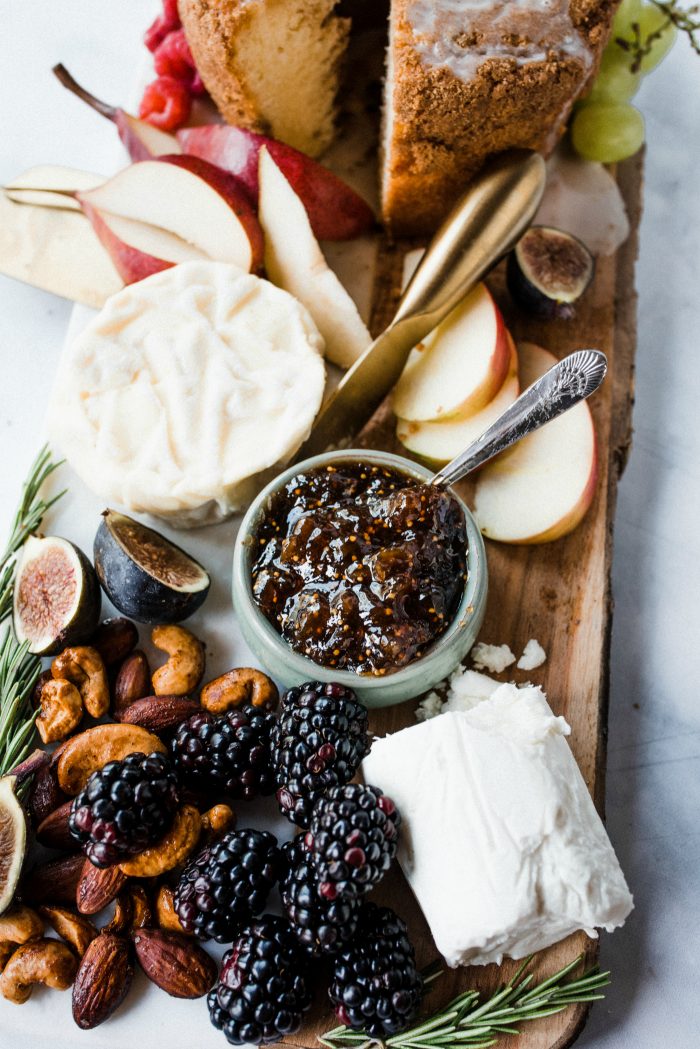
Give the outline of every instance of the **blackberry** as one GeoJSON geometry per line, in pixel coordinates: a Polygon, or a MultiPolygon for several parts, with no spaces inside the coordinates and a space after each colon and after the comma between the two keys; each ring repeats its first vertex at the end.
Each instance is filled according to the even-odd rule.
{"type": "Polygon", "coordinates": [[[173,763],[181,779],[188,784],[235,798],[248,800],[260,795],[271,795],[276,787],[270,759],[270,734],[275,722],[275,716],[269,711],[247,705],[237,708],[217,717],[205,711],[197,712],[179,725],[171,743],[171,751],[173,763]]]}
{"type": "Polygon", "coordinates": [[[121,760],[110,762],[90,775],[85,786],[72,803],[69,819],[70,834],[83,848],[87,856],[96,867],[108,867],[126,856],[142,851],[162,836],[171,823],[178,805],[177,779],[166,756],[155,752],[149,755],[134,753],[121,760]]]}
{"type": "Polygon", "coordinates": [[[318,879],[311,857],[306,848],[302,834],[281,847],[287,871],[280,880],[280,891],[284,911],[298,940],[312,955],[331,954],[337,951],[352,938],[356,928],[359,909],[359,900],[352,898],[325,899],[320,895],[318,879]]]}
{"type": "Polygon", "coordinates": [[[360,896],[370,891],[388,869],[396,853],[398,834],[401,818],[392,800],[375,787],[356,784],[350,784],[333,789],[317,803],[305,841],[311,852],[319,881],[319,892],[327,899],[334,899],[338,896],[360,896]]]}
{"type": "Polygon", "coordinates": [[[310,1007],[311,995],[305,972],[305,957],[286,921],[278,916],[266,915],[261,920],[246,927],[224,957],[218,984],[208,995],[207,1001],[212,1025],[223,1031],[229,1043],[237,1045],[248,1043],[257,1044],[276,1042],[300,1028],[304,1012],[310,1007]]]}
{"type": "Polygon", "coordinates": [[[290,821],[304,828],[308,827],[314,804],[328,788],[345,784],[352,779],[369,748],[367,710],[357,699],[353,690],[334,683],[309,682],[301,686],[288,690],[283,696],[280,716],[272,732],[272,753],[278,789],[277,798],[282,812],[290,821]]]}
{"type": "Polygon", "coordinates": [[[270,891],[281,871],[281,854],[274,836],[267,832],[249,829],[229,832],[199,853],[187,866],[180,877],[174,896],[174,905],[183,928],[204,940],[213,938],[220,943],[230,943],[244,924],[263,911],[270,891]]]}
{"type": "Polygon", "coordinates": [[[351,944],[344,948],[334,961],[334,971],[329,993],[339,1020],[348,1027],[364,1031],[371,1037],[381,1039],[405,1030],[417,1014],[423,991],[423,981],[416,968],[414,949],[408,938],[406,925],[391,909],[367,903],[363,905],[356,935],[351,944]]]}

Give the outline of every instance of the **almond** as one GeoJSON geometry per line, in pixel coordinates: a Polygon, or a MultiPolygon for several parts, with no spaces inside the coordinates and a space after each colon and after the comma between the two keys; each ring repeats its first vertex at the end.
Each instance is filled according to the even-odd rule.
{"type": "Polygon", "coordinates": [[[120,666],[115,679],[113,692],[114,696],[113,711],[115,717],[119,718],[119,714],[133,703],[147,696],[151,690],[151,678],[150,669],[146,655],[139,649],[129,654],[120,666]]]}
{"type": "Polygon", "coordinates": [[[67,741],[58,760],[57,771],[59,786],[70,796],[76,796],[85,785],[91,774],[111,761],[120,760],[135,752],[147,754],[154,752],[165,753],[166,749],[158,737],[135,725],[111,724],[98,724],[67,741]]]}
{"type": "Polygon", "coordinates": [[[53,811],[40,823],[36,830],[36,838],[38,842],[48,848],[70,851],[76,844],[70,833],[68,823],[72,805],[72,801],[68,800],[53,811]]]}
{"type": "Polygon", "coordinates": [[[108,1019],[121,1003],[129,990],[134,973],[130,943],[123,937],[107,933],[101,933],[89,944],[78,970],[73,988],[72,1001],[73,1018],[80,1029],[92,1029],[108,1019]]]}
{"type": "Polygon", "coordinates": [[[85,861],[83,853],[77,853],[36,866],[22,883],[21,896],[24,901],[33,903],[58,902],[74,903],[78,884],[85,861]]]}
{"type": "Polygon", "coordinates": [[[91,861],[84,859],[75,893],[75,902],[80,913],[89,915],[98,913],[118,896],[125,884],[127,879],[125,874],[117,867],[99,868],[93,865],[91,861]]]}
{"type": "Polygon", "coordinates": [[[217,978],[217,966],[213,959],[194,941],[181,934],[153,928],[145,928],[137,931],[133,936],[137,958],[147,977],[172,997],[190,999],[201,997],[211,989],[217,978]]]}
{"type": "Polygon", "coordinates": [[[139,699],[120,711],[115,711],[115,716],[120,722],[139,726],[153,733],[163,732],[173,728],[201,709],[197,702],[185,696],[150,696],[139,699]]]}
{"type": "Polygon", "coordinates": [[[122,662],[136,646],[138,642],[138,632],[136,626],[126,618],[116,617],[102,622],[98,627],[90,642],[91,646],[99,652],[105,664],[109,667],[122,662]]]}

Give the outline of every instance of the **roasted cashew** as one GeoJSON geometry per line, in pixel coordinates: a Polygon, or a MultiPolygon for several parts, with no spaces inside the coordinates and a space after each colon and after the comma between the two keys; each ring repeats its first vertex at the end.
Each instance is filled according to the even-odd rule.
{"type": "Polygon", "coordinates": [[[201,814],[201,832],[203,841],[208,844],[221,836],[235,825],[235,813],[227,804],[218,804],[201,814]]]}
{"type": "Polygon", "coordinates": [[[192,935],[184,931],[174,905],[174,891],[170,886],[162,885],[159,890],[156,899],[156,915],[159,927],[167,931],[172,931],[187,935],[192,935]]]}
{"type": "Polygon", "coordinates": [[[152,925],[152,912],[149,900],[144,888],[139,885],[131,885],[116,898],[114,914],[110,922],[101,929],[103,933],[121,934],[141,928],[152,925]]]}
{"type": "Polygon", "coordinates": [[[184,695],[194,691],[203,676],[205,663],[204,646],[191,632],[181,626],[169,625],[157,626],[152,630],[151,639],[155,647],[167,653],[169,657],[168,661],[154,672],[152,679],[155,695],[184,695]]]}
{"type": "Polygon", "coordinates": [[[201,817],[198,810],[193,806],[184,804],[176,814],[172,826],[158,842],[131,858],[120,863],[119,868],[126,875],[132,877],[155,877],[165,873],[184,863],[197,846],[201,835],[201,817]]]}
{"type": "Polygon", "coordinates": [[[86,917],[78,914],[67,908],[50,905],[46,905],[39,908],[40,913],[59,936],[69,944],[75,951],[78,957],[82,958],[89,944],[97,934],[97,930],[93,923],[86,917]]]}
{"type": "Polygon", "coordinates": [[[244,667],[231,670],[205,685],[202,690],[200,702],[205,709],[214,714],[219,714],[248,703],[257,708],[275,709],[279,698],[278,689],[272,680],[259,669],[244,667]]]}
{"type": "Polygon", "coordinates": [[[61,678],[53,678],[43,684],[40,700],[41,710],[36,720],[36,727],[44,744],[64,740],[78,727],[83,715],[83,704],[80,693],[73,683],[61,678]]]}
{"type": "Polygon", "coordinates": [[[0,916],[0,941],[8,941],[16,945],[20,945],[42,936],[44,929],[44,922],[36,911],[26,906],[19,904],[14,904],[0,916]]]}
{"type": "Polygon", "coordinates": [[[0,941],[0,974],[3,972],[12,954],[18,949],[18,945],[9,941],[0,941]]]}
{"type": "Polygon", "coordinates": [[[99,718],[108,711],[110,698],[108,681],[104,663],[97,649],[85,646],[75,646],[64,649],[52,662],[51,671],[54,678],[67,680],[75,685],[79,691],[85,708],[92,717],[99,718]]]}
{"type": "Polygon", "coordinates": [[[33,985],[39,983],[55,989],[64,990],[71,986],[75,978],[77,967],[77,957],[68,946],[60,941],[51,939],[39,939],[21,946],[13,953],[0,977],[0,993],[8,1000],[16,1004],[22,1004],[29,999],[33,985]]]}

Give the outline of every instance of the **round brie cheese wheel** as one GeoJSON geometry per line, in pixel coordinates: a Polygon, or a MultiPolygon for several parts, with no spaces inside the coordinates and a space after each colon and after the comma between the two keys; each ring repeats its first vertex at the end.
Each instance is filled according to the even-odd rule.
{"type": "Polygon", "coordinates": [[[136,511],[150,513],[185,527],[219,520],[242,508],[276,468],[289,459],[309,433],[324,393],[323,340],[307,310],[293,297],[268,282],[224,263],[192,260],[128,286],[109,299],[100,313],[69,347],[60,366],[49,409],[49,433],[80,477],[99,497],[136,511]]]}

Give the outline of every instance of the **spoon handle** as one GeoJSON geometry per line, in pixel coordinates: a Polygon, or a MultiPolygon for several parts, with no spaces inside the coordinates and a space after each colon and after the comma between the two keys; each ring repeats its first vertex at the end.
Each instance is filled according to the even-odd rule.
{"type": "Polygon", "coordinates": [[[605,354],[597,350],[586,349],[577,351],[565,357],[536,381],[476,440],[431,478],[431,484],[443,486],[452,485],[530,433],[561,415],[576,404],[590,396],[601,384],[607,372],[607,360],[605,354]]]}

